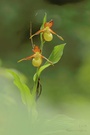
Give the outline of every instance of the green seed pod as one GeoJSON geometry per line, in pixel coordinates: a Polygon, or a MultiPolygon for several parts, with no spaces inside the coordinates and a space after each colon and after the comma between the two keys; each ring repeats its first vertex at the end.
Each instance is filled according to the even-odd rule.
{"type": "Polygon", "coordinates": [[[44,40],[46,41],[50,41],[54,38],[53,37],[52,33],[48,32],[44,32],[43,35],[44,40]]]}
{"type": "Polygon", "coordinates": [[[32,61],[33,66],[38,67],[42,64],[42,58],[37,59],[33,58],[32,61]]]}

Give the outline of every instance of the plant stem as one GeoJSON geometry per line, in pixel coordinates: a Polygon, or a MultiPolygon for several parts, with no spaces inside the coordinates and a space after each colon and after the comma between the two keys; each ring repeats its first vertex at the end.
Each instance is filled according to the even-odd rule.
{"type": "Polygon", "coordinates": [[[35,79],[33,88],[32,93],[33,98],[36,98],[36,93],[38,82],[38,80],[39,76],[38,78],[38,72],[39,68],[37,68],[36,73],[36,78],[35,79]]]}

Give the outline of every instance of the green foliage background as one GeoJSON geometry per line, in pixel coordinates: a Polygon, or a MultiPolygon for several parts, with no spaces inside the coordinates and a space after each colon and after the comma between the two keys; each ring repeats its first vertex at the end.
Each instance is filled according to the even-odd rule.
{"type": "MultiPolygon", "coordinates": [[[[1,64],[0,73],[0,114],[1,120],[0,122],[2,126],[0,129],[1,132],[6,125],[7,128],[7,124],[8,118],[10,121],[11,116],[16,115],[16,119],[18,117],[19,121],[23,119],[26,114],[25,107],[24,109],[20,98],[20,94],[17,88],[13,84],[13,79],[6,70],[8,68],[16,70],[20,72],[21,79],[28,84],[28,86],[32,87],[32,83],[33,75],[35,72],[35,67],[34,69],[30,61],[28,61],[17,64],[17,61],[22,58],[32,54],[31,45],[29,38],[29,29],[30,29],[29,25],[31,20],[33,27],[33,33],[37,31],[41,25],[44,14],[46,12],[48,16],[48,21],[53,18],[54,22],[53,30],[55,31],[65,39],[66,45],[64,51],[63,57],[62,57],[60,62],[54,66],[55,67],[51,66],[44,71],[41,77],[41,81],[43,88],[42,94],[38,102],[38,110],[42,116],[43,112],[44,114],[51,113],[47,117],[58,113],[68,115],[66,116],[72,117],[76,119],[81,119],[82,118],[88,121],[90,120],[90,87],[90,16],[90,1],[88,0],[83,1],[76,3],[70,3],[63,5],[57,5],[49,3],[43,0],[37,0],[37,2],[34,0],[22,0],[24,1],[16,0],[17,1],[11,0],[6,0],[8,1],[2,0],[4,1],[0,1],[0,66],[1,64]],[[18,111],[18,107],[19,109],[19,114],[18,111]]],[[[62,43],[58,38],[54,36],[54,40],[46,45],[45,45],[44,50],[44,54],[47,58],[55,45],[62,43]]],[[[38,35],[34,39],[34,43],[38,45],[40,44],[38,35]]],[[[25,118],[26,123],[28,118],[25,118]]],[[[14,118],[10,122],[12,123],[14,118]]],[[[89,134],[90,132],[86,133],[89,134]]]]}

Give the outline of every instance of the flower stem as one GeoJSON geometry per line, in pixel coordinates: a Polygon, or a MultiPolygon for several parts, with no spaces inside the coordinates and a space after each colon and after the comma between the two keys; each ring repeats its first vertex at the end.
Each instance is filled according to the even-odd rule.
{"type": "Polygon", "coordinates": [[[39,77],[38,76],[38,72],[39,68],[37,68],[36,73],[36,77],[34,83],[33,89],[32,91],[32,95],[35,99],[36,98],[36,94],[38,82],[39,77]]]}

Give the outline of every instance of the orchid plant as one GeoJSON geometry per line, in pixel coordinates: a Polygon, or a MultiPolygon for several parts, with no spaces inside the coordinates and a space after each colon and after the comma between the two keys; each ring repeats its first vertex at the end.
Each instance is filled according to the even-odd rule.
{"type": "Polygon", "coordinates": [[[35,68],[36,66],[36,72],[33,77],[33,86],[32,90],[25,84],[21,81],[19,75],[12,71],[8,71],[14,76],[14,84],[18,87],[19,91],[20,89],[21,97],[23,104],[27,106],[28,110],[28,112],[32,112],[32,116],[34,114],[36,114],[36,102],[40,95],[42,90],[42,86],[40,80],[40,76],[42,72],[43,71],[48,67],[52,65],[55,65],[61,58],[63,54],[63,50],[65,45],[65,43],[57,45],[53,48],[52,52],[49,57],[50,58],[46,58],[42,53],[43,53],[42,50],[44,51],[44,46],[46,42],[48,45],[48,41],[54,40],[53,39],[53,34],[57,36],[59,39],[64,40],[63,38],[54,32],[51,28],[53,24],[53,20],[52,20],[48,22],[47,21],[47,14],[45,14],[43,21],[43,22],[39,31],[38,31],[34,34],[30,36],[31,41],[33,37],[33,36],[38,35],[40,34],[40,38],[41,44],[40,46],[34,45],[32,45],[32,48],[33,54],[25,58],[23,58],[17,62],[20,62],[26,60],[32,60],[32,64],[35,68]],[[43,65],[42,63],[43,59],[47,60],[46,61],[43,65]]]}

